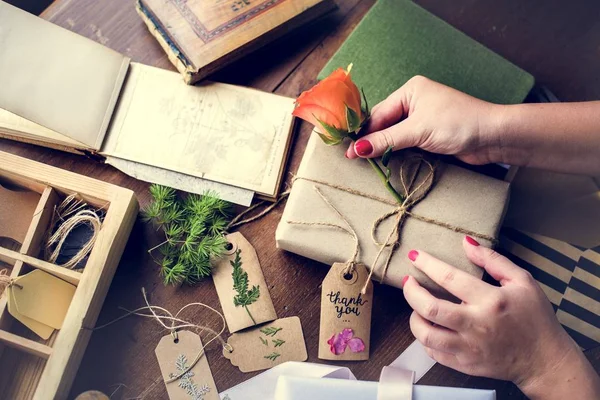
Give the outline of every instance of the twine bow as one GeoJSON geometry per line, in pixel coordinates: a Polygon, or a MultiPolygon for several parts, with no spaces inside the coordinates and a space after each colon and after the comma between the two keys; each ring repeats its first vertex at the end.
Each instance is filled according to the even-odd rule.
{"type": "MultiPolygon", "coordinates": [[[[403,202],[399,204],[391,200],[340,185],[320,180],[298,176],[294,177],[293,183],[297,180],[303,180],[330,187],[348,193],[371,199],[382,203],[395,206],[395,208],[376,219],[373,224],[371,231],[372,242],[379,247],[377,255],[369,268],[369,274],[361,293],[366,293],[367,286],[377,268],[377,264],[383,253],[387,248],[389,250],[383,266],[380,282],[383,283],[393,255],[401,240],[401,229],[408,216],[409,217],[467,235],[493,242],[497,241],[494,237],[411,212],[411,208],[426,197],[434,185],[435,179],[436,165],[419,154],[408,155],[402,163],[400,169],[400,180],[404,198],[403,202]],[[395,218],[394,225],[385,240],[381,243],[377,238],[377,232],[381,224],[393,216],[395,218]],[[424,165],[426,169],[425,176],[421,171],[424,165]]],[[[354,232],[335,224],[318,222],[288,221],[289,224],[332,227],[346,232],[355,238],[357,247],[352,262],[348,262],[349,266],[357,260],[359,247],[358,238],[354,232]]],[[[349,226],[348,221],[319,190],[315,187],[320,196],[341,218],[349,226]]]]}

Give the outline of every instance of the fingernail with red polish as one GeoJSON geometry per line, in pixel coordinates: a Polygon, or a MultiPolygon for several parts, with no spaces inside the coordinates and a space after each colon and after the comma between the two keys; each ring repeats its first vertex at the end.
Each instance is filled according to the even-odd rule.
{"type": "Polygon", "coordinates": [[[373,148],[371,144],[368,140],[361,140],[355,143],[355,150],[358,155],[363,156],[367,156],[369,155],[373,152],[373,148]]]}
{"type": "Polygon", "coordinates": [[[466,236],[466,241],[471,245],[475,246],[479,246],[480,244],[480,243],[476,241],[476,240],[469,236],[466,236]]]}
{"type": "Polygon", "coordinates": [[[408,257],[411,261],[415,262],[419,254],[418,251],[414,250],[412,250],[408,253],[408,257]]]}
{"type": "Polygon", "coordinates": [[[409,276],[407,275],[405,276],[404,276],[403,280],[402,278],[401,286],[404,287],[409,278],[409,276]]]}

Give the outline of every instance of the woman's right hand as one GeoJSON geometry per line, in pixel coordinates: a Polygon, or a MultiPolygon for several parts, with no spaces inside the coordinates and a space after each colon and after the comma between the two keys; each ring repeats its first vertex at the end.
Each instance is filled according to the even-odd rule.
{"type": "Polygon", "coordinates": [[[345,155],[349,158],[368,158],[381,156],[390,145],[395,150],[411,147],[418,147],[430,152],[455,156],[470,164],[483,164],[502,161],[501,148],[498,135],[496,112],[501,106],[486,102],[421,76],[415,76],[386,99],[373,108],[371,118],[366,128],[366,136],[351,145],[345,155]]]}

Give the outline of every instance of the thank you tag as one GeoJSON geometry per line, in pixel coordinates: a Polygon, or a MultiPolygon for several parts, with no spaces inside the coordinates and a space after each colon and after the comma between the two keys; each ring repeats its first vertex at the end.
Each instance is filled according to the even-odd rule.
{"type": "Polygon", "coordinates": [[[226,255],[219,259],[213,269],[213,279],[228,327],[231,333],[259,324],[273,320],[277,317],[260,265],[256,251],[240,232],[236,232],[226,236],[230,246],[226,255]]]}
{"type": "Polygon", "coordinates": [[[218,393],[199,334],[189,331],[180,331],[173,335],[166,335],[160,341],[155,351],[168,394],[170,400],[219,400],[218,393]],[[184,373],[180,378],[168,383],[167,382],[178,376],[184,373]]]}
{"type": "Polygon", "coordinates": [[[319,359],[348,361],[357,360],[365,360],[369,359],[370,341],[371,317],[373,298],[373,287],[372,282],[368,282],[365,294],[360,293],[369,277],[365,266],[361,264],[355,264],[350,269],[346,263],[334,263],[322,284],[321,314],[318,355],[319,359]]]}
{"type": "Polygon", "coordinates": [[[251,372],[270,368],[288,361],[306,361],[308,357],[302,329],[300,319],[296,316],[276,320],[232,335],[228,338],[229,349],[224,349],[222,354],[243,372],[251,372]]]}
{"type": "Polygon", "coordinates": [[[76,286],[41,270],[35,270],[25,275],[16,278],[8,289],[8,308],[11,315],[44,339],[48,339],[54,329],[60,329],[62,325],[76,290],[76,286]]]}

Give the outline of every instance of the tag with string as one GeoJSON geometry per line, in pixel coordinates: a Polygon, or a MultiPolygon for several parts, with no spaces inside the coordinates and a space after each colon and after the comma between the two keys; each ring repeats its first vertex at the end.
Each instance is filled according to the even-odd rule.
{"type": "Polygon", "coordinates": [[[301,324],[299,317],[295,316],[277,320],[233,334],[229,337],[227,342],[232,348],[223,350],[223,356],[228,359],[243,372],[251,372],[271,368],[288,361],[306,361],[308,356],[301,324]]]}
{"type": "Polygon", "coordinates": [[[9,313],[43,339],[48,339],[55,330],[61,328],[76,290],[76,286],[41,270],[35,270],[27,274],[13,279],[4,273],[0,274],[0,282],[6,286],[7,303],[9,313]]]}
{"type": "Polygon", "coordinates": [[[373,285],[371,281],[371,275],[363,264],[357,263],[360,247],[357,234],[349,222],[343,215],[315,185],[314,190],[345,224],[344,226],[326,222],[310,222],[286,221],[291,224],[326,227],[341,230],[354,238],[355,246],[354,255],[345,263],[334,263],[322,284],[321,313],[318,355],[319,359],[348,361],[353,360],[369,360],[371,318],[373,298],[373,285]]]}
{"type": "MultiPolygon", "coordinates": [[[[226,327],[225,320],[222,314],[213,308],[203,303],[191,303],[184,306],[174,315],[164,307],[150,305],[144,287],[142,293],[146,306],[128,312],[124,315],[103,325],[96,327],[92,330],[98,330],[111,325],[131,315],[146,317],[154,320],[170,333],[161,338],[155,350],[164,383],[170,400],[219,400],[219,396],[206,355],[205,348],[217,339],[223,348],[229,352],[231,348],[222,337],[226,327]],[[219,333],[206,326],[186,321],[181,315],[185,310],[194,306],[199,306],[208,309],[219,316],[222,322],[222,326],[219,333]],[[200,331],[206,331],[213,335],[207,342],[203,344],[199,334],[200,331]]],[[[156,380],[153,384],[146,388],[137,398],[143,398],[151,392],[160,380],[156,380]]]]}
{"type": "Polygon", "coordinates": [[[155,352],[170,400],[220,400],[204,349],[200,336],[193,332],[185,330],[174,332],[163,337],[156,348],[155,352]]]}
{"type": "Polygon", "coordinates": [[[364,360],[369,360],[370,342],[371,318],[373,299],[373,284],[368,278],[368,272],[364,264],[346,263],[334,263],[322,284],[321,313],[318,356],[320,359],[345,361],[364,360]]]}

